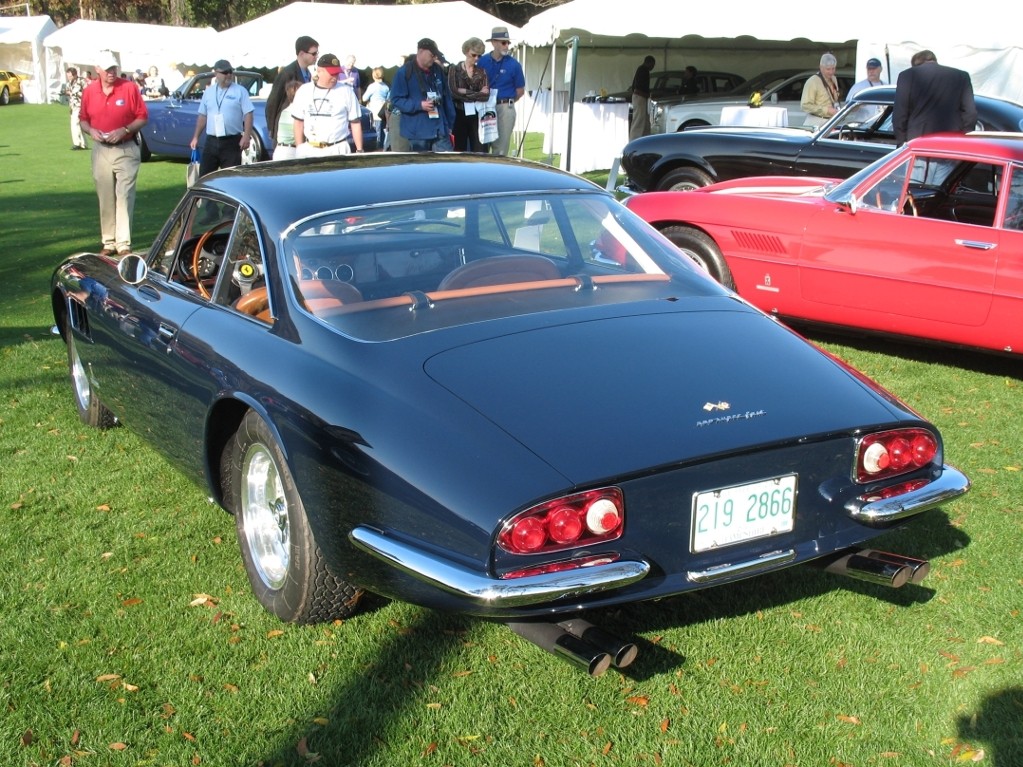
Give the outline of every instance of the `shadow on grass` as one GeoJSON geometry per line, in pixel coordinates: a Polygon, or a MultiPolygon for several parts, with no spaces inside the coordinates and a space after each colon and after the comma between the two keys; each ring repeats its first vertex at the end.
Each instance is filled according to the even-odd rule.
{"type": "Polygon", "coordinates": [[[813,327],[794,321],[791,326],[811,340],[826,343],[840,344],[863,352],[876,353],[921,363],[941,365],[983,374],[1023,379],[1023,368],[1019,356],[1008,356],[971,349],[953,347],[917,341],[863,334],[854,330],[813,327]]]}
{"type": "Polygon", "coordinates": [[[971,744],[983,744],[988,759],[984,762],[997,767],[1018,767],[1023,764],[1023,687],[1017,686],[998,691],[985,697],[976,711],[971,714],[960,717],[958,721],[958,736],[971,744]]]}
{"type": "Polygon", "coordinates": [[[256,763],[269,766],[306,765],[313,761],[327,765],[357,765],[367,763],[382,746],[389,733],[394,733],[394,723],[414,721],[418,718],[414,712],[424,707],[423,695],[428,695],[430,678],[447,658],[457,652],[469,624],[474,619],[424,609],[409,623],[401,627],[379,644],[379,650],[358,675],[332,693],[335,703],[327,724],[299,729],[286,736],[276,752],[256,763]]]}

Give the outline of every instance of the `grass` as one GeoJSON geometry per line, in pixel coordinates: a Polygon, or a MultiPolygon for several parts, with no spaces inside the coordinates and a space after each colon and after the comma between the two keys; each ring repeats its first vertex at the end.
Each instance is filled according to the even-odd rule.
{"type": "MultiPolygon", "coordinates": [[[[973,493],[885,540],[886,548],[933,559],[927,586],[892,592],[803,568],[673,599],[603,612],[597,622],[640,641],[642,654],[632,670],[592,680],[497,625],[378,599],[351,621],[324,626],[285,626],[261,610],[250,595],[229,518],[125,428],[102,433],[80,425],[70,397],[63,344],[49,333],[48,274],[67,253],[98,246],[97,212],[86,152],[70,152],[65,108],[18,104],[0,109],[0,285],[0,511],[0,765],[524,765],[852,765],[944,765],[975,761],[1002,767],[1023,764],[1023,587],[1019,551],[1023,522],[1023,444],[1017,424],[1021,392],[1019,363],[998,358],[845,338],[813,336],[934,419],[946,437],[947,457],[971,475],[973,493]]],[[[135,225],[137,245],[151,241],[184,188],[185,163],[163,160],[142,166],[135,225]]]]}

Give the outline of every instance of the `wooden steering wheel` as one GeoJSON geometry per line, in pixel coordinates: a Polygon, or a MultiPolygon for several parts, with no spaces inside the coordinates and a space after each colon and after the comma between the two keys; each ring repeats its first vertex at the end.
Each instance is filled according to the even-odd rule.
{"type": "Polygon", "coordinates": [[[225,228],[234,224],[233,218],[219,223],[200,236],[193,253],[192,262],[192,276],[195,278],[199,292],[206,300],[210,300],[211,294],[206,288],[199,274],[200,257],[205,245],[212,236],[225,228]]]}
{"type": "Polygon", "coordinates": [[[911,212],[914,217],[918,217],[919,215],[917,207],[914,199],[911,193],[907,193],[903,207],[903,211],[908,206],[911,212]]]}

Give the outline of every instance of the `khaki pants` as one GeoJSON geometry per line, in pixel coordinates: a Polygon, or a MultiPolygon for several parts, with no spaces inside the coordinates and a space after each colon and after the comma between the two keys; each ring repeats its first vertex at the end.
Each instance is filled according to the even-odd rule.
{"type": "Polygon", "coordinates": [[[117,145],[110,145],[94,141],[92,148],[92,172],[96,186],[99,205],[102,244],[122,249],[131,247],[131,226],[136,194],[136,183],[141,160],[140,148],[136,141],[130,139],[117,145]]]}
{"type": "Polygon", "coordinates": [[[497,103],[498,138],[490,145],[490,154],[508,156],[516,120],[516,109],[514,103],[497,103]]]}
{"type": "Polygon", "coordinates": [[[649,115],[649,97],[633,94],[632,99],[632,119],[629,131],[629,139],[632,140],[650,134],[651,130],[649,115]]]}

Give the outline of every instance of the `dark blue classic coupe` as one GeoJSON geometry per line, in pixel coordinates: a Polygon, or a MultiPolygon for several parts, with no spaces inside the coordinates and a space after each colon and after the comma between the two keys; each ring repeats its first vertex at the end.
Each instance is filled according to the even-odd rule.
{"type": "Polygon", "coordinates": [[[967,491],[968,479],[946,463],[938,429],[887,392],[720,286],[609,194],[580,178],[534,163],[476,155],[379,155],[255,164],[210,174],[186,193],[146,256],[75,255],[56,268],[52,283],[53,312],[66,344],[74,398],[82,420],[99,428],[121,423],[143,436],[234,516],[244,564],[258,601],[284,621],[321,621],[352,615],[364,590],[414,603],[502,619],[537,643],[601,672],[612,661],[625,665],[636,653],[577,617],[583,609],[666,597],[813,561],[839,572],[897,586],[923,578],[926,561],[862,548],[877,535],[967,491]]]}

